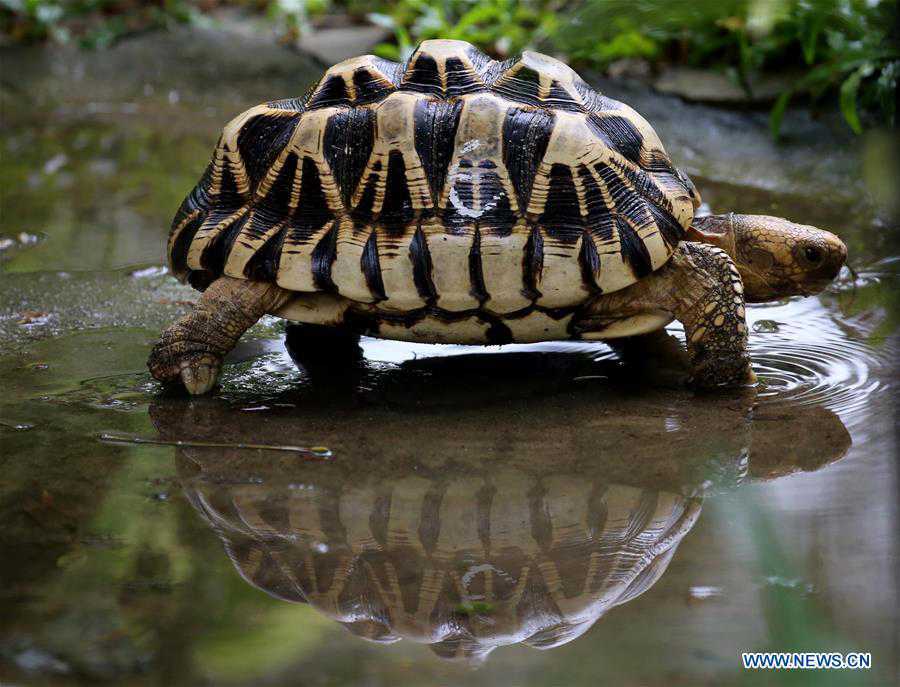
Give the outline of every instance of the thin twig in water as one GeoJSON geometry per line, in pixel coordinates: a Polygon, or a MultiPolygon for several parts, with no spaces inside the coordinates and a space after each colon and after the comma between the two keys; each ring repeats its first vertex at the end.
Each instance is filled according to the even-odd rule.
{"type": "Polygon", "coordinates": [[[218,442],[187,440],[167,440],[115,435],[103,433],[98,436],[100,441],[110,443],[124,443],[140,445],[159,445],[192,448],[218,448],[256,450],[267,450],[309,454],[312,458],[325,459],[332,457],[332,451],[326,447],[317,446],[313,447],[306,447],[286,445],[278,445],[218,442]]]}

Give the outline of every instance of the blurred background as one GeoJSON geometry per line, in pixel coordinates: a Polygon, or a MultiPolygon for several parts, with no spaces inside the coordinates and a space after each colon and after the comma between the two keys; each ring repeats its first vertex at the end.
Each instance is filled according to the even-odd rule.
{"type": "MultiPolygon", "coordinates": [[[[123,684],[329,685],[456,684],[570,685],[891,684],[900,669],[900,527],[895,430],[899,311],[898,282],[897,1],[884,0],[555,1],[469,0],[384,2],[264,1],[0,0],[0,483],[0,683],[18,685],[123,684]],[[850,248],[849,266],[822,296],[749,307],[752,355],[762,386],[757,400],[707,403],[645,375],[640,381],[604,347],[504,347],[490,356],[482,350],[366,341],[363,375],[334,390],[295,365],[283,343],[284,323],[267,317],[248,334],[225,373],[218,403],[206,406],[164,396],[143,365],[158,331],[190,308],[197,295],[165,271],[165,235],[176,208],[204,170],[223,123],[258,102],[301,95],[335,61],[367,52],[402,60],[421,39],[436,37],[466,39],[499,59],[531,48],[565,59],[599,90],[634,107],[652,123],[676,164],[689,173],[703,195],[702,213],[734,211],[780,215],[837,232],[850,248]],[[497,648],[477,670],[407,640],[387,645],[367,642],[308,604],[284,602],[249,572],[260,549],[236,544],[273,535],[248,505],[353,485],[360,494],[424,479],[435,493],[451,485],[513,493],[513,483],[546,484],[557,470],[576,504],[579,483],[689,498],[703,512],[676,539],[638,591],[615,608],[597,609],[585,634],[546,652],[517,644],[497,648]],[[274,470],[274,456],[232,472],[227,451],[101,441],[101,434],[159,440],[330,444],[336,455],[329,473],[303,465],[274,470]],[[739,670],[741,650],[872,651],[876,669],[857,673],[754,674],[739,670]]],[[[539,488],[517,503],[527,522],[539,488]]],[[[364,529],[372,513],[362,509],[344,515],[364,529]]],[[[483,602],[454,611],[492,617],[483,602]]],[[[525,542],[534,533],[530,524],[513,532],[525,542]]],[[[444,517],[464,521],[469,506],[444,517]]]]}
{"type": "Polygon", "coordinates": [[[330,0],[1,0],[0,28],[10,44],[49,40],[100,49],[142,31],[170,28],[179,23],[211,26],[227,11],[243,20],[264,22],[276,41],[307,50],[329,62],[356,55],[361,47],[388,59],[405,59],[419,41],[435,37],[465,40],[502,59],[527,48],[553,54],[577,67],[590,67],[610,74],[637,76],[650,80],[657,88],[700,99],[773,105],[771,116],[772,132],[779,133],[782,114],[792,99],[812,100],[830,108],[839,105],[848,126],[859,134],[865,122],[893,126],[898,65],[897,38],[897,2],[890,0],[709,0],[673,4],[656,0],[483,0],[403,0],[388,3],[330,0]]]}

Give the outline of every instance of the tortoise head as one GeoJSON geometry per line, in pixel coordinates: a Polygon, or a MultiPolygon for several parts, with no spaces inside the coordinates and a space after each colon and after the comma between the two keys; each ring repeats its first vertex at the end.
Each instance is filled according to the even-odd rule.
{"type": "Polygon", "coordinates": [[[747,302],[764,302],[795,295],[810,295],[820,292],[837,276],[847,257],[847,249],[844,243],[832,233],[807,225],[796,224],[782,218],[760,215],[741,215],[731,213],[696,218],[688,231],[688,240],[714,244],[726,251],[733,259],[742,277],[747,302]]]}

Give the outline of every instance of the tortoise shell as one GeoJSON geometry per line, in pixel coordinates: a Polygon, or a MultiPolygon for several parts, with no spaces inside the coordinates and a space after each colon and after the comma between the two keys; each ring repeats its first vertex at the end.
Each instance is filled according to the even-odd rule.
{"type": "Polygon", "coordinates": [[[386,312],[488,313],[494,316],[538,310],[553,314],[578,307],[595,295],[624,288],[665,264],[689,225],[699,199],[689,179],[673,166],[654,130],[632,108],[593,91],[571,68],[552,58],[531,51],[501,64],[462,41],[425,40],[404,65],[369,55],[332,66],[304,98],[267,102],[242,113],[225,127],[206,173],[178,210],[169,236],[168,253],[171,271],[201,289],[220,275],[273,282],[288,290],[304,293],[324,292],[386,312]]]}

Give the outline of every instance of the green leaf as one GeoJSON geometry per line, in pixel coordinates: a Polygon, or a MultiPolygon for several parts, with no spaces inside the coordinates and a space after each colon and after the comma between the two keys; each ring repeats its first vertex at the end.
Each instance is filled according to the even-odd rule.
{"type": "Polygon", "coordinates": [[[396,45],[388,43],[380,43],[374,47],[373,51],[375,55],[393,61],[399,61],[401,58],[399,49],[396,45]]]}
{"type": "Polygon", "coordinates": [[[815,60],[818,38],[824,24],[826,15],[823,13],[815,15],[810,26],[808,31],[804,32],[800,37],[802,50],[805,61],[807,65],[812,65],[815,60]]]}
{"type": "Polygon", "coordinates": [[[778,139],[780,136],[780,130],[785,111],[793,94],[793,90],[787,90],[780,94],[773,107],[770,114],[770,130],[773,138],[778,139]]]}
{"type": "Polygon", "coordinates": [[[458,31],[467,29],[471,26],[487,22],[499,20],[500,16],[497,8],[490,5],[481,5],[472,8],[463,15],[459,20],[456,27],[458,31]]]}
{"type": "Polygon", "coordinates": [[[840,107],[845,120],[850,127],[857,135],[863,131],[859,119],[856,104],[860,82],[860,78],[857,71],[843,82],[840,91],[840,107]]]}
{"type": "Polygon", "coordinates": [[[840,88],[840,108],[848,125],[857,134],[862,134],[862,127],[858,116],[857,107],[857,102],[859,90],[862,79],[870,74],[872,70],[872,64],[864,64],[856,70],[848,77],[844,80],[840,88]]]}

